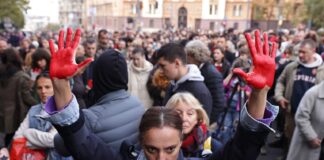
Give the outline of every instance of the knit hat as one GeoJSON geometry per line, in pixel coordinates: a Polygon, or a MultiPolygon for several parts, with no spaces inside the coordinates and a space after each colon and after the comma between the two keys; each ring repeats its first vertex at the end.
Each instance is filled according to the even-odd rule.
{"type": "Polygon", "coordinates": [[[94,95],[93,99],[95,102],[103,96],[108,93],[118,90],[123,89],[127,90],[128,78],[127,64],[125,58],[117,51],[113,49],[108,49],[93,63],[95,63],[93,69],[93,89],[94,95]]]}

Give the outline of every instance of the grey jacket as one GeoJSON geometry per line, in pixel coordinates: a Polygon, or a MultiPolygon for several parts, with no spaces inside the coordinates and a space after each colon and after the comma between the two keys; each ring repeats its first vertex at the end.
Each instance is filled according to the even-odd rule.
{"type": "Polygon", "coordinates": [[[286,160],[318,160],[320,155],[321,148],[314,148],[316,149],[310,147],[308,142],[313,139],[318,138],[323,140],[324,136],[324,115],[323,117],[324,111],[324,81],[308,90],[305,94],[300,103],[295,116],[296,125],[293,136],[290,146],[288,155],[286,160]]]}
{"type": "MultiPolygon", "coordinates": [[[[144,108],[138,99],[132,96],[125,90],[119,90],[107,94],[100,98],[99,101],[88,109],[85,109],[81,111],[85,118],[85,123],[87,128],[101,139],[109,146],[115,148],[119,148],[122,142],[126,140],[136,143],[138,136],[138,128],[141,118],[144,113],[144,108]]],[[[71,125],[78,120],[79,116],[79,111],[77,102],[74,96],[71,102],[64,110],[54,114],[47,116],[47,119],[56,125],[65,126],[71,125]]],[[[60,142],[60,138],[56,138],[55,143],[55,147],[60,151],[65,151],[65,149],[60,142]]],[[[52,104],[53,97],[51,97],[45,107],[47,112],[49,112],[50,108],[56,106],[50,106],[52,104]]]]}

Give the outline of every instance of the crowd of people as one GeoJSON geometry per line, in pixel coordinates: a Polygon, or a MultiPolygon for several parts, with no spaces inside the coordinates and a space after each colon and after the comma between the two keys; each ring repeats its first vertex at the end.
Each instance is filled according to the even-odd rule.
{"type": "Polygon", "coordinates": [[[322,141],[324,133],[320,126],[324,123],[321,107],[324,103],[324,63],[324,30],[307,31],[303,28],[276,31],[268,30],[262,34],[257,30],[248,30],[241,32],[231,28],[222,33],[216,33],[209,31],[193,31],[188,29],[166,30],[150,33],[129,30],[111,32],[101,28],[97,34],[92,31],[73,30],[68,28],[66,32],[37,32],[27,35],[20,32],[0,34],[0,148],[0,157],[8,157],[13,154],[10,150],[17,139],[26,138],[26,148],[44,151],[47,159],[119,159],[184,159],[188,158],[242,160],[256,159],[265,143],[269,132],[274,132],[278,140],[268,146],[284,148],[284,156],[279,158],[288,160],[323,159],[322,141]],[[269,124],[276,118],[276,132],[269,124]]]}

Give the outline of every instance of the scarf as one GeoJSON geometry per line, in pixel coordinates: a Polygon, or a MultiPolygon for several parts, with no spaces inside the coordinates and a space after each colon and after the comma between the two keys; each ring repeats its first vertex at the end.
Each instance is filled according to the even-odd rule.
{"type": "Polygon", "coordinates": [[[193,128],[193,130],[184,140],[181,147],[185,156],[186,157],[190,156],[194,156],[201,153],[199,152],[203,150],[203,144],[207,137],[207,128],[206,124],[200,124],[193,128]]]}

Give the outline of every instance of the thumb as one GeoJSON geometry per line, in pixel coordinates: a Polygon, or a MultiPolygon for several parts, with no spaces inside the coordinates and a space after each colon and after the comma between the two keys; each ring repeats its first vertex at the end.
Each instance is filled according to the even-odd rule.
{"type": "Polygon", "coordinates": [[[239,76],[246,81],[247,77],[247,73],[246,73],[240,68],[235,68],[234,70],[233,68],[233,73],[239,76]]]}
{"type": "Polygon", "coordinates": [[[88,58],[79,64],[78,65],[78,69],[82,69],[88,66],[90,63],[91,62],[93,61],[93,58],[88,58]]]}

